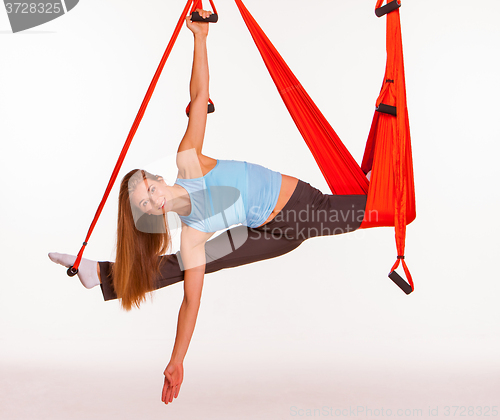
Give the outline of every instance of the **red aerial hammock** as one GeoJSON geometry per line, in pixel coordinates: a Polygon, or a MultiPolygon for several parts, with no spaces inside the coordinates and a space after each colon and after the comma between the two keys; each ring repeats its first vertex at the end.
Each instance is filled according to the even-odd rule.
{"type": "Polygon", "coordinates": [[[235,1],[274,82],[288,110],[315,159],[332,192],[336,194],[368,194],[365,218],[361,227],[366,228],[380,226],[395,226],[398,257],[390,272],[389,277],[408,294],[413,290],[413,281],[404,259],[406,225],[415,219],[415,199],[408,115],[407,111],[400,21],[399,12],[400,3],[396,0],[382,7],[383,0],[377,0],[376,13],[379,17],[387,15],[387,62],[383,86],[376,103],[377,107],[367,143],[361,169],[333,129],[289,68],[279,53],[241,1],[235,1]],[[402,263],[409,286],[394,270],[402,263]],[[365,176],[371,169],[372,174],[370,183],[365,176]]]}
{"type": "MultiPolygon", "coordinates": [[[[408,115],[407,111],[399,11],[400,3],[396,0],[382,7],[383,0],[377,0],[376,13],[379,17],[387,14],[387,63],[383,86],[377,102],[377,107],[368,139],[361,168],[356,162],[265,34],[240,0],[235,1],[286,106],[296,125],[311,151],[333,194],[364,194],[368,196],[365,217],[361,227],[395,226],[398,257],[388,276],[408,295],[413,289],[413,282],[404,259],[406,225],[415,219],[415,200],[408,115]],[[409,285],[394,271],[401,261],[403,266],[409,285]],[[365,174],[372,170],[370,183],[365,174]]],[[[76,275],[85,247],[115,181],[133,137],[138,127],[165,63],[177,37],[191,4],[193,4],[191,11],[201,7],[201,0],[189,0],[177,25],[145,97],[119,158],[83,245],[73,266],[68,269],[68,275],[76,275]]],[[[210,1],[215,15],[217,20],[214,4],[210,1]]]]}

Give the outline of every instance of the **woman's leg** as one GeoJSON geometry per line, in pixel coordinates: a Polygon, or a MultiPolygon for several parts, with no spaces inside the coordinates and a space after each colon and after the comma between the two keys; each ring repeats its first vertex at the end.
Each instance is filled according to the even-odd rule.
{"type": "MultiPolygon", "coordinates": [[[[366,195],[326,195],[300,180],[289,201],[278,215],[270,222],[263,226],[254,229],[240,226],[231,229],[206,243],[206,273],[211,273],[226,268],[234,267],[276,257],[287,253],[296,248],[306,239],[317,236],[333,235],[351,232],[359,228],[363,219],[366,202],[366,195]]],[[[183,280],[182,261],[179,253],[161,257],[160,274],[156,285],[156,289],[165,287],[183,280]]],[[[105,300],[117,299],[112,284],[111,262],[100,262],[101,286],[105,300]]]]}
{"type": "MultiPolygon", "coordinates": [[[[259,228],[253,229],[243,226],[239,226],[226,231],[205,244],[206,256],[206,273],[212,273],[225,268],[230,268],[276,257],[287,253],[298,247],[303,240],[288,239],[284,237],[267,234],[259,228]]],[[[165,287],[183,280],[184,276],[182,269],[182,261],[179,251],[179,253],[162,256],[160,263],[160,275],[156,284],[156,290],[165,287]]],[[[112,267],[112,262],[99,262],[101,284],[104,300],[117,299],[116,293],[113,288],[112,267]]]]}
{"type": "Polygon", "coordinates": [[[299,180],[296,189],[282,211],[270,222],[258,229],[275,236],[282,236],[291,240],[305,240],[312,237],[334,235],[351,232],[357,230],[363,221],[367,195],[332,195],[324,194],[309,184],[299,180]]]}

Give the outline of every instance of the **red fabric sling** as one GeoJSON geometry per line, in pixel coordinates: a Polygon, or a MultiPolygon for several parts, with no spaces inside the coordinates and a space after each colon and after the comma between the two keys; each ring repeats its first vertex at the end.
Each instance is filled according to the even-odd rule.
{"type": "MultiPolygon", "coordinates": [[[[235,1],[274,82],[292,118],[311,151],[332,192],[336,194],[367,194],[367,206],[362,228],[381,226],[395,226],[398,257],[391,273],[402,263],[408,281],[413,291],[413,282],[404,258],[406,227],[415,217],[415,197],[408,114],[407,110],[400,19],[398,10],[392,10],[387,16],[387,62],[383,85],[379,96],[361,168],[356,162],[283,59],[241,1],[235,1]],[[370,183],[364,175],[372,170],[370,183]]],[[[165,63],[175,42],[191,4],[191,11],[201,7],[201,0],[189,0],[186,5],[149,88],[119,158],[83,245],[73,266],[67,271],[76,274],[84,249],[115,181],[131,142],[139,125],[165,63]]],[[[376,10],[380,9],[385,0],[377,0],[376,10]]],[[[217,13],[211,0],[212,9],[217,13]]]]}
{"type": "MultiPolygon", "coordinates": [[[[398,258],[391,271],[395,270],[401,261],[412,290],[413,282],[403,257],[405,244],[406,227],[415,217],[415,199],[409,127],[406,98],[400,20],[398,9],[387,15],[387,61],[383,87],[377,102],[378,107],[381,103],[398,108],[397,117],[376,111],[366,147],[362,167],[359,166],[334,131],[245,6],[241,0],[235,1],[271,76],[291,116],[313,155],[333,194],[368,194],[367,206],[362,228],[381,226],[395,226],[398,258]],[[370,184],[364,175],[372,170],[370,184]]],[[[384,0],[378,0],[376,8],[380,8],[384,0]]]]}

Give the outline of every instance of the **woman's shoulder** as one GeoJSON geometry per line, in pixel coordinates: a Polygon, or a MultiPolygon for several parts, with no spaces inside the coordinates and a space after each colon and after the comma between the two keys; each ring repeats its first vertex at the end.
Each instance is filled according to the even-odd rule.
{"type": "Polygon", "coordinates": [[[178,178],[187,179],[191,179],[200,178],[204,176],[214,168],[217,164],[217,160],[202,154],[198,154],[194,149],[183,151],[177,154],[176,162],[178,170],[178,178]]]}

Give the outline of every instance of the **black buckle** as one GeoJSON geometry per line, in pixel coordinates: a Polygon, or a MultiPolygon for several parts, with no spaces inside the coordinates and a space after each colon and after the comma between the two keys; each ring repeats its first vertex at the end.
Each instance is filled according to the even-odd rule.
{"type": "Polygon", "coordinates": [[[375,13],[377,17],[381,17],[387,14],[396,10],[401,7],[401,4],[397,1],[399,0],[393,0],[393,1],[375,10],[375,13]]]}
{"type": "Polygon", "coordinates": [[[376,109],[376,111],[387,114],[392,115],[396,117],[397,115],[397,108],[394,106],[392,106],[381,103],[376,109]]]}

